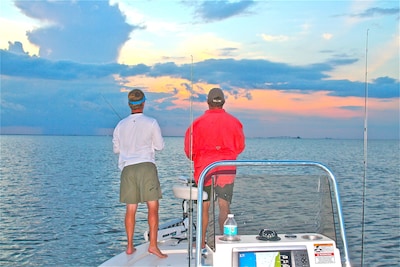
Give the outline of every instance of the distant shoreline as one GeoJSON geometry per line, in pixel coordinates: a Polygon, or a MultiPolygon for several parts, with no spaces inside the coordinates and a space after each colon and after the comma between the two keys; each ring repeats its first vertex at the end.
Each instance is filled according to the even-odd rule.
{"type": "MultiPolygon", "coordinates": [[[[248,139],[289,139],[294,140],[298,139],[307,140],[319,140],[317,139],[324,140],[363,140],[363,138],[343,138],[321,137],[310,137],[290,136],[273,136],[269,137],[245,137],[248,139]]],[[[58,136],[83,137],[107,137],[107,136],[111,137],[111,135],[79,135],[67,134],[63,135],[59,134],[4,134],[0,133],[0,136],[58,136]]],[[[168,138],[182,138],[185,136],[172,136],[166,135],[163,137],[168,138]]],[[[400,141],[400,137],[399,139],[372,139],[372,138],[368,140],[383,140],[400,141]]]]}

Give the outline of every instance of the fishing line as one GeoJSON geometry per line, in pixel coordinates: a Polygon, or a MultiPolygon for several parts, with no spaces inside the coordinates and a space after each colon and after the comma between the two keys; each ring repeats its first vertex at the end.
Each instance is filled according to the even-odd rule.
{"type": "Polygon", "coordinates": [[[368,152],[367,154],[368,143],[367,145],[368,137],[368,126],[367,128],[368,120],[368,108],[367,110],[368,104],[368,37],[369,29],[367,29],[366,36],[366,48],[365,53],[366,57],[365,62],[365,91],[364,114],[364,164],[363,187],[363,194],[362,198],[363,202],[362,209],[362,232],[361,255],[361,267],[364,265],[364,245],[365,233],[364,235],[365,229],[365,205],[366,189],[367,167],[367,160],[368,152]]]}
{"type": "Polygon", "coordinates": [[[122,120],[122,118],[114,108],[108,100],[107,102],[107,100],[104,96],[104,95],[100,93],[100,94],[103,98],[104,100],[110,107],[113,111],[118,117],[118,118],[122,120]]]}

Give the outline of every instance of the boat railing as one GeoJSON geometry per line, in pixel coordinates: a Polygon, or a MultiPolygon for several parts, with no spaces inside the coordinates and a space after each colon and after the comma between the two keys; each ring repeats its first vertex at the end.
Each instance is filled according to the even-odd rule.
{"type": "MultiPolygon", "coordinates": [[[[200,175],[198,183],[198,192],[197,199],[198,203],[201,203],[203,198],[203,191],[205,179],[209,171],[216,167],[225,166],[269,166],[278,167],[282,166],[286,167],[303,166],[309,166],[318,168],[324,171],[327,175],[331,190],[333,191],[333,195],[337,212],[337,221],[342,242],[343,255],[343,259],[345,266],[351,266],[349,256],[346,237],[344,222],[338,186],[335,176],[328,167],[321,163],[312,161],[307,161],[263,160],[224,160],[212,163],[205,168],[200,175]]],[[[197,212],[196,248],[201,248],[201,243],[202,225],[201,221],[203,209],[202,205],[198,205],[197,212]]],[[[195,266],[202,266],[202,260],[201,249],[196,249],[195,258],[195,266]]]]}

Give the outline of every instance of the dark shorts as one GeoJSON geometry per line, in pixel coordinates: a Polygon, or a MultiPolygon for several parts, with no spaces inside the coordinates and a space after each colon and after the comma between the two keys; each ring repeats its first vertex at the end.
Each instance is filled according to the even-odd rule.
{"type": "Polygon", "coordinates": [[[161,189],[158,176],[157,169],[155,164],[150,162],[140,163],[126,166],[122,171],[120,181],[120,202],[130,204],[136,204],[161,199],[162,197],[161,189]]]}
{"type": "MultiPolygon", "coordinates": [[[[215,197],[224,199],[225,200],[230,203],[231,203],[233,195],[233,188],[234,184],[233,183],[231,184],[226,184],[226,185],[222,187],[217,185],[214,189],[215,197]]],[[[207,192],[208,196],[209,197],[205,200],[203,201],[210,201],[211,191],[211,186],[212,185],[203,187],[203,191],[207,192]]]]}

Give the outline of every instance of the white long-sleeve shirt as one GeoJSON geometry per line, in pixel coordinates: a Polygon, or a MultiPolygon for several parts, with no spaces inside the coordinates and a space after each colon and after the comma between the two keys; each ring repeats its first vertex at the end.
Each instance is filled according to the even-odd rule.
{"type": "Polygon", "coordinates": [[[113,132],[113,152],[119,155],[118,167],[122,170],[126,166],[144,162],[151,162],[155,163],[155,150],[162,150],[164,147],[164,140],[158,123],[156,119],[147,116],[142,113],[138,113],[130,115],[119,122],[113,132]]]}

